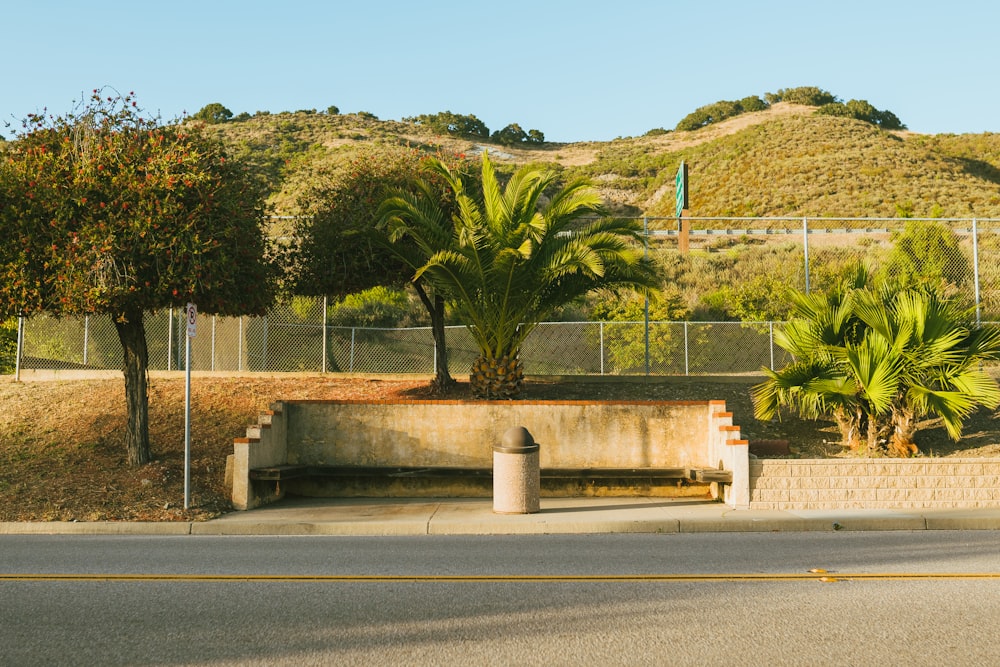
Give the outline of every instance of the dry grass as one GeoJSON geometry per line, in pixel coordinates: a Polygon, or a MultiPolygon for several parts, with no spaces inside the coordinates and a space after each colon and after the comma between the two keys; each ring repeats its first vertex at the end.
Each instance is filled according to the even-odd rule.
{"type": "Polygon", "coordinates": [[[898,204],[917,217],[1000,217],[1000,137],[989,133],[964,135],[921,135],[910,132],[886,132],[860,120],[814,115],[815,108],[780,103],[765,111],[744,114],[691,132],[677,131],[652,136],[626,137],[607,142],[548,143],[540,146],[508,148],[433,132],[429,128],[392,120],[380,121],[349,115],[281,113],[211,126],[235,154],[246,156],[269,181],[276,213],[296,214],[298,197],[313,182],[345,162],[359,146],[383,144],[471,154],[487,146],[497,161],[517,164],[550,163],[566,170],[567,175],[583,174],[594,179],[610,207],[624,215],[673,215],[673,177],[682,158],[691,168],[691,214],[695,216],[800,216],[895,217],[898,204]]]}
{"type": "MultiPolygon", "coordinates": [[[[123,380],[89,380],[14,383],[9,375],[0,379],[0,396],[4,409],[0,417],[0,521],[54,520],[69,521],[127,520],[152,521],[205,520],[230,510],[224,479],[225,457],[232,452],[232,444],[270,403],[279,399],[353,399],[430,398],[426,380],[378,380],[311,375],[284,377],[195,377],[192,381],[192,508],[183,511],[183,378],[153,378],[150,383],[150,423],[155,462],[135,470],[125,467],[123,437],[125,422],[123,380]]],[[[643,400],[726,400],[746,438],[788,440],[797,456],[828,457],[847,455],[835,444],[836,434],[830,424],[789,418],[781,422],[763,423],[754,421],[747,391],[752,380],[729,381],[711,378],[662,378],[646,381],[640,378],[627,381],[529,381],[526,399],[643,400]]],[[[971,420],[961,443],[948,441],[942,428],[929,424],[919,441],[925,454],[944,456],[1000,456],[1000,429],[996,415],[984,413],[971,420]]],[[[462,383],[450,398],[467,396],[467,385],[462,383]]]]}

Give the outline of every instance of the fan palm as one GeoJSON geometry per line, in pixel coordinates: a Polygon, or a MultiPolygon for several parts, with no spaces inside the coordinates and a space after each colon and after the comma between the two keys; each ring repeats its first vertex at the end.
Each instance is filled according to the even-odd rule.
{"type": "Polygon", "coordinates": [[[467,325],[480,351],[470,377],[473,394],[485,398],[516,396],[522,390],[523,372],[519,349],[536,324],[555,309],[595,289],[632,289],[646,294],[657,285],[656,273],[637,244],[642,229],[637,221],[603,217],[585,220],[602,213],[600,194],[584,179],[574,180],[545,198],[547,191],[555,188],[557,175],[552,171],[530,166],[518,169],[502,189],[487,154],[482,157],[481,186],[470,192],[464,177],[436,159],[428,165],[434,175],[443,179],[454,194],[455,214],[448,221],[424,185],[408,195],[398,195],[385,201],[379,214],[391,240],[409,237],[426,259],[414,275],[427,280],[447,296],[467,325]]]}
{"type": "Polygon", "coordinates": [[[905,456],[917,452],[913,440],[921,417],[938,416],[952,438],[959,439],[964,420],[980,406],[994,408],[1000,404],[1000,387],[981,369],[981,363],[1000,356],[1000,329],[971,326],[969,315],[935,292],[917,288],[899,290],[887,285],[871,288],[856,280],[823,297],[795,294],[796,316],[774,339],[795,356],[796,361],[778,372],[765,370],[769,379],[752,390],[757,418],[772,419],[783,405],[808,418],[831,415],[840,429],[843,445],[905,456]]]}

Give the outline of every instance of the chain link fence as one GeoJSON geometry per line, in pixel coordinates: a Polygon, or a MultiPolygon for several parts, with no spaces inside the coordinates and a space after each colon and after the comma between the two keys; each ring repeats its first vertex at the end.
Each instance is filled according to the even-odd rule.
{"type": "MultiPolygon", "coordinates": [[[[908,270],[937,279],[973,309],[980,321],[1000,321],[1000,220],[944,219],[909,221],[905,219],[690,218],[691,232],[683,235],[677,219],[644,218],[647,252],[673,267],[671,280],[689,301],[746,300],[748,308],[766,312],[780,289],[824,291],[855,262],[864,261],[875,271],[908,270]],[[949,247],[930,247],[935,238],[922,237],[917,248],[903,234],[907,222],[947,228],[949,247]],[[683,242],[690,248],[687,253],[678,252],[683,242]]],[[[200,315],[192,347],[191,368],[200,371],[251,372],[331,372],[388,374],[430,374],[436,371],[435,347],[429,327],[378,328],[331,320],[327,300],[297,297],[262,317],[225,318],[200,315]]],[[[650,321],[610,322],[548,322],[539,324],[521,348],[526,373],[537,375],[685,375],[758,373],[762,367],[779,369],[791,359],[772,342],[776,322],[764,321],[650,321]]],[[[0,346],[0,368],[9,373],[15,369],[121,369],[122,352],[113,323],[107,315],[62,319],[38,315],[24,321],[20,358],[11,360],[14,345],[0,346]]],[[[147,314],[146,328],[150,370],[183,370],[186,324],[183,311],[171,310],[147,314]]],[[[470,334],[462,326],[447,328],[449,368],[457,376],[469,369],[478,351],[470,334]]]]}
{"type": "MultiPolygon", "coordinates": [[[[756,373],[762,366],[773,367],[787,363],[786,353],[773,343],[774,323],[704,322],[649,322],[648,354],[644,322],[548,322],[539,324],[521,347],[526,373],[536,375],[680,375],[756,373]]],[[[434,374],[437,364],[431,328],[382,329],[323,325],[322,320],[304,320],[280,309],[265,317],[226,318],[199,315],[196,337],[192,339],[191,370],[203,371],[248,372],[330,372],[374,374],[434,374]]],[[[64,319],[41,316],[28,320],[20,369],[121,369],[122,349],[110,316],[64,319]]],[[[186,322],[182,312],[153,313],[146,319],[149,370],[185,370],[186,322]]],[[[465,326],[451,326],[446,329],[449,368],[459,376],[470,368],[479,351],[465,326]]]]}

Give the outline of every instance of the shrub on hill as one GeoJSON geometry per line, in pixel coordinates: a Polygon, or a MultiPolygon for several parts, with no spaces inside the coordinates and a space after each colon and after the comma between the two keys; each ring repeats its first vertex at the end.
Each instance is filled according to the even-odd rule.
{"type": "Polygon", "coordinates": [[[882,111],[877,109],[866,100],[858,100],[852,99],[846,103],[836,102],[825,104],[816,110],[816,114],[846,117],[871,123],[887,130],[903,130],[907,128],[894,113],[888,110],[882,111]]]}
{"type": "Polygon", "coordinates": [[[780,102],[784,102],[809,106],[820,106],[837,102],[838,100],[832,93],[813,86],[803,86],[794,88],[784,89],[780,89],[775,93],[766,93],[765,98],[769,104],[774,104],[780,102]]]}
{"type": "Polygon", "coordinates": [[[233,113],[227,108],[220,103],[216,102],[207,105],[191,117],[195,120],[201,120],[211,124],[225,122],[229,120],[233,117],[233,113]]]}
{"type": "Polygon", "coordinates": [[[516,122],[508,125],[501,130],[493,132],[490,136],[490,140],[505,146],[513,146],[521,144],[541,144],[545,141],[543,133],[536,129],[532,129],[526,132],[516,122]]]}
{"type": "Polygon", "coordinates": [[[415,117],[403,118],[404,121],[426,126],[439,133],[485,139],[489,138],[490,134],[489,129],[484,122],[479,119],[473,114],[456,114],[448,111],[431,114],[423,114],[415,117]]]}
{"type": "Polygon", "coordinates": [[[675,129],[682,131],[695,130],[710,124],[718,122],[748,112],[766,110],[770,105],[758,96],[749,96],[737,101],[729,101],[723,100],[698,108],[679,122],[675,129]]]}

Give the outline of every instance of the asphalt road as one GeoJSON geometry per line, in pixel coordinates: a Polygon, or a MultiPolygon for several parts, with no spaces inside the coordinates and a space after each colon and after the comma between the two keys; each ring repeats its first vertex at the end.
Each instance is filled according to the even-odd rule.
{"type": "Polygon", "coordinates": [[[5,536],[0,539],[0,665],[34,665],[453,664],[623,665],[996,664],[1000,659],[1000,532],[797,533],[358,538],[338,537],[157,537],[5,536]]]}

